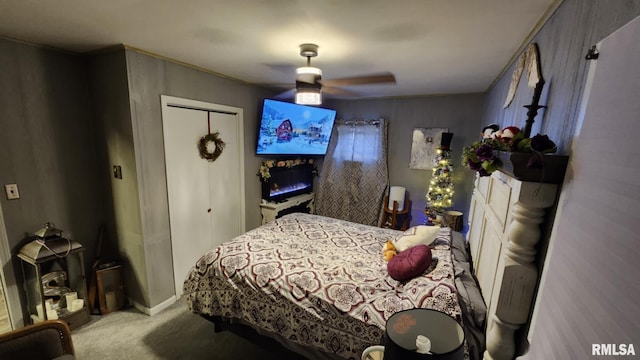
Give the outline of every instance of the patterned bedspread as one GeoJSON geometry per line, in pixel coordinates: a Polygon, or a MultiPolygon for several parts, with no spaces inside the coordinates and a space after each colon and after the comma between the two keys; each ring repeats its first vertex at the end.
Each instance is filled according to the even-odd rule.
{"type": "MultiPolygon", "coordinates": [[[[256,328],[277,334],[297,344],[335,354],[347,359],[359,359],[363,349],[370,345],[381,344],[387,319],[397,311],[418,307],[437,309],[461,320],[461,310],[457,300],[450,246],[438,244],[432,251],[434,260],[424,274],[405,283],[397,282],[388,276],[381,250],[386,240],[394,238],[401,232],[307,214],[296,213],[285,216],[242,235],[204,254],[192,269],[184,283],[184,294],[192,312],[243,320],[256,328]]],[[[444,240],[450,240],[450,229],[442,228],[438,236],[444,240]]]]}

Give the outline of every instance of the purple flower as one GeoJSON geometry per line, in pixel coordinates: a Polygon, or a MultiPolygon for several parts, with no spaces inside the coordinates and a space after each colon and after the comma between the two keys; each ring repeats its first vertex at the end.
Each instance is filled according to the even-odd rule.
{"type": "Polygon", "coordinates": [[[479,176],[483,177],[492,175],[483,168],[480,168],[478,171],[479,176]]]}
{"type": "Polygon", "coordinates": [[[482,170],[482,164],[481,162],[477,162],[469,161],[468,164],[469,169],[476,171],[479,171],[481,168],[482,170]]]}
{"type": "Polygon", "coordinates": [[[483,161],[490,161],[494,159],[495,157],[493,150],[493,147],[489,145],[480,145],[475,151],[476,154],[479,159],[483,161]]]}
{"type": "Polygon", "coordinates": [[[538,134],[531,138],[530,146],[532,150],[543,153],[548,152],[556,152],[556,144],[545,135],[538,134]]]}

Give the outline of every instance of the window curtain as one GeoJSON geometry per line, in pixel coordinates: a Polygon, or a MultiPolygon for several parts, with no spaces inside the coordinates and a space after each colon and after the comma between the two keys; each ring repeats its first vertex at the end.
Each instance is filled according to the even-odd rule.
{"type": "Polygon", "coordinates": [[[384,194],[388,184],[387,149],[387,130],[388,126],[386,120],[339,122],[334,127],[332,135],[319,178],[319,184],[316,199],[316,213],[320,215],[368,225],[378,226],[384,198],[384,194]]]}

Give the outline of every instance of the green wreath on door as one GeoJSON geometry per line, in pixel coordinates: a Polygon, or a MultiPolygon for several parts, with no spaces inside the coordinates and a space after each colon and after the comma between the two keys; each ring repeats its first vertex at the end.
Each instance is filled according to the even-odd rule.
{"type": "Polygon", "coordinates": [[[215,161],[221,154],[226,144],[219,136],[221,136],[217,130],[216,132],[210,133],[200,138],[198,145],[198,150],[201,158],[211,162],[215,161]]]}

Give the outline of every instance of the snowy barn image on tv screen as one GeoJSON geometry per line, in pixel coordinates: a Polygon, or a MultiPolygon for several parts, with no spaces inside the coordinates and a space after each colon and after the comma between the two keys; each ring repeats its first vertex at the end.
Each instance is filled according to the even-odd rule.
{"type": "Polygon", "coordinates": [[[265,99],[261,119],[256,154],[261,155],[325,155],[327,149],[335,119],[335,110],[302,105],[265,99]]]}

